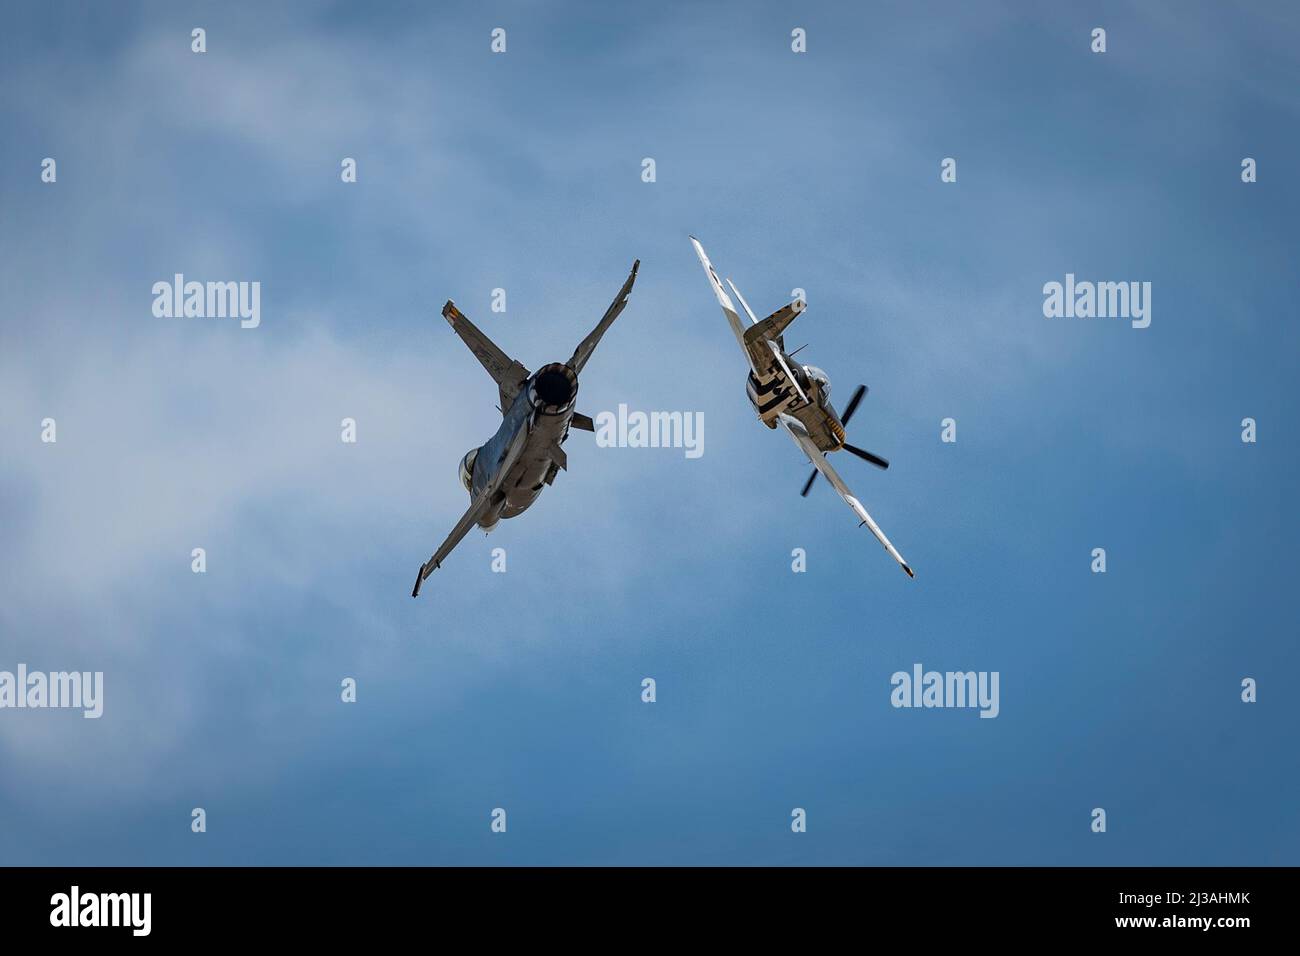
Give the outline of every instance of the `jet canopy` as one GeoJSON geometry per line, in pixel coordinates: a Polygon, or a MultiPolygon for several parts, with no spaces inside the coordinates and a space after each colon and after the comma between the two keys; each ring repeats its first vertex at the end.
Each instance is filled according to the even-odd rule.
{"type": "Polygon", "coordinates": [[[459,477],[462,484],[467,492],[471,490],[472,479],[474,466],[479,449],[475,448],[468,452],[462,459],[459,466],[459,477]]]}

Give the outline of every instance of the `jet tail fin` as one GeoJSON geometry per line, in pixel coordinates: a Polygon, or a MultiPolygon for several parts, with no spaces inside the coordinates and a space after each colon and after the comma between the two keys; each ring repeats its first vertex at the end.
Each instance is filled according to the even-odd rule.
{"type": "Polygon", "coordinates": [[[500,408],[504,416],[529,374],[529,370],[516,360],[510,358],[463,314],[458,310],[453,301],[448,300],[441,313],[457,334],[498,384],[501,402],[500,408]]]}

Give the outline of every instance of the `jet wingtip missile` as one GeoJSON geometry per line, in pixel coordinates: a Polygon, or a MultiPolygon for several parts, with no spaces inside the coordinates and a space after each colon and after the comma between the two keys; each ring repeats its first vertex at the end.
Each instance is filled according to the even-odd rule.
{"type": "Polygon", "coordinates": [[[412,592],[412,598],[418,597],[423,583],[429,574],[439,566],[435,564],[431,569],[427,563],[420,566],[412,592]]]}

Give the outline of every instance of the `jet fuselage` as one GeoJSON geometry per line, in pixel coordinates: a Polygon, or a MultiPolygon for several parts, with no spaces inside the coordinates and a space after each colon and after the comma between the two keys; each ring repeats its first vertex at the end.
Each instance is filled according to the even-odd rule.
{"type": "Polygon", "coordinates": [[[567,437],[576,399],[578,381],[571,369],[557,363],[546,366],[533,375],[519,392],[495,434],[482,446],[470,452],[462,462],[462,483],[468,477],[467,490],[472,501],[492,487],[494,494],[490,506],[478,521],[479,527],[491,529],[500,518],[510,518],[522,513],[536,500],[545,484],[552,482],[561,465],[556,458],[563,460],[562,444],[567,437]]]}

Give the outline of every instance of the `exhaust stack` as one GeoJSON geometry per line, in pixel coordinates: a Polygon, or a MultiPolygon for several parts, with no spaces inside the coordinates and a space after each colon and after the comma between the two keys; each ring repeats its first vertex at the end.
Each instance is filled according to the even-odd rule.
{"type": "Polygon", "coordinates": [[[534,407],[545,414],[558,414],[572,407],[576,398],[578,383],[577,377],[573,369],[566,365],[558,363],[552,363],[540,368],[529,384],[529,400],[534,407]]]}

